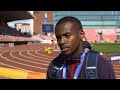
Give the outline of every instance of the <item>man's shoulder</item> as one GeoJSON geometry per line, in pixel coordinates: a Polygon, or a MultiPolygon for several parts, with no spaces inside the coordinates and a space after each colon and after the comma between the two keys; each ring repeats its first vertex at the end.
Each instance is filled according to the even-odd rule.
{"type": "MultiPolygon", "coordinates": [[[[112,64],[101,55],[99,55],[98,66],[99,73],[103,73],[101,75],[104,75],[104,78],[108,79],[115,79],[115,75],[114,70],[112,64]]],[[[103,78],[102,76],[101,77],[103,78]]]]}
{"type": "MultiPolygon", "coordinates": [[[[91,57],[93,57],[94,56],[93,60],[94,58],[95,60],[95,55],[97,57],[98,55],[98,58],[96,58],[97,60],[99,66],[111,66],[111,63],[107,60],[101,55],[100,54],[98,51],[94,50],[89,50],[88,55],[89,53],[91,57]]],[[[92,58],[91,58],[91,59],[92,59],[92,58]]]]}
{"type": "Polygon", "coordinates": [[[52,60],[51,64],[56,65],[57,65],[62,63],[62,57],[61,52],[59,55],[52,60]]]}
{"type": "Polygon", "coordinates": [[[111,63],[107,60],[101,55],[99,55],[98,58],[98,64],[102,67],[103,66],[107,67],[111,67],[111,63]]]}
{"type": "Polygon", "coordinates": [[[87,44],[92,45],[87,41],[82,41],[82,44],[87,44]]]}
{"type": "Polygon", "coordinates": [[[102,55],[98,54],[100,55],[98,57],[99,61],[109,62],[109,61],[105,59],[102,55]]]}

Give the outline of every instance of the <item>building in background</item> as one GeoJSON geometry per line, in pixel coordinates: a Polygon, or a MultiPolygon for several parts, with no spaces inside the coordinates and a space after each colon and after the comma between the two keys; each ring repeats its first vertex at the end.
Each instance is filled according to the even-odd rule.
{"type": "MultiPolygon", "coordinates": [[[[34,19],[30,19],[30,25],[31,35],[33,35],[34,29],[34,19]]],[[[31,14],[32,15],[34,16],[35,20],[36,18],[33,14],[33,12],[34,11],[29,11],[31,14]]]]}
{"type": "Polygon", "coordinates": [[[54,23],[53,23],[53,11],[35,11],[33,13],[36,18],[36,19],[34,19],[34,34],[49,35],[49,34],[53,34],[54,32],[50,32],[48,31],[48,32],[43,32],[42,28],[44,27],[44,24],[48,25],[47,27],[45,25],[46,29],[48,29],[48,30],[51,29],[51,26],[49,26],[48,24],[52,25],[53,24],[54,25],[54,23]],[[42,26],[43,26],[43,27],[42,26]]]}
{"type": "Polygon", "coordinates": [[[27,33],[31,34],[31,32],[30,23],[22,23],[18,22],[20,23],[15,23],[15,28],[21,32],[22,33],[27,33]]]}
{"type": "MultiPolygon", "coordinates": [[[[35,20],[34,18],[34,32],[35,34],[39,34],[48,35],[45,33],[43,33],[42,27],[46,22],[45,22],[46,20],[46,16],[48,21],[47,22],[48,24],[53,24],[55,27],[55,25],[59,19],[65,16],[73,16],[79,19],[81,22],[83,26],[83,28],[86,34],[87,40],[92,41],[101,41],[110,39],[111,40],[120,40],[120,11],[34,11],[33,13],[36,18],[35,20]],[[47,12],[47,16],[46,14],[47,12]]],[[[54,29],[53,32],[50,33],[54,34],[54,29]]]]}

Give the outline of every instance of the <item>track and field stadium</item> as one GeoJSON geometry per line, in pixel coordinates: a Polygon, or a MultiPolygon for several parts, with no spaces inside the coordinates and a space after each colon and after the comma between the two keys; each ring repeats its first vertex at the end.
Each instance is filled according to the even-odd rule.
{"type": "Polygon", "coordinates": [[[83,23],[83,28],[85,32],[86,40],[90,42],[93,48],[97,50],[102,53],[103,57],[105,57],[108,61],[112,63],[116,75],[116,79],[120,79],[120,62],[119,64],[120,56],[120,21],[120,12],[118,11],[53,11],[32,11],[32,13],[28,11],[0,11],[0,63],[0,78],[3,79],[44,79],[46,78],[46,74],[47,68],[49,64],[60,52],[59,48],[58,47],[56,42],[56,44],[55,51],[54,49],[51,53],[45,52],[45,46],[46,48],[50,42],[51,44],[51,40],[56,40],[54,32],[54,27],[57,21],[64,16],[74,16],[81,20],[82,25],[83,23]],[[17,23],[15,24],[15,28],[10,27],[8,23],[19,20],[26,20],[29,19],[32,21],[29,23],[17,23]],[[111,50],[110,53],[106,51],[111,50]],[[114,48],[117,47],[117,49],[114,48]]]}

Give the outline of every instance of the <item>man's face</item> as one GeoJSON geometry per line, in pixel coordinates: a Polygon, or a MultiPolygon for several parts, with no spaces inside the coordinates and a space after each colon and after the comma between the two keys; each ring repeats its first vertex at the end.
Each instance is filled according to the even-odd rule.
{"type": "Polygon", "coordinates": [[[72,25],[74,24],[70,22],[66,22],[61,24],[57,27],[57,28],[55,32],[58,44],[61,50],[64,55],[71,55],[78,52],[79,47],[81,46],[80,43],[81,35],[80,37],[81,33],[80,35],[80,30],[76,30],[79,28],[74,25],[72,25]]]}

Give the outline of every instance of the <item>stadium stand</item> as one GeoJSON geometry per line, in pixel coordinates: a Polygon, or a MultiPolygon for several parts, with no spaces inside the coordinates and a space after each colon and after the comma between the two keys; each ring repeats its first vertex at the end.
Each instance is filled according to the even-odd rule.
{"type": "Polygon", "coordinates": [[[91,42],[92,41],[98,41],[99,43],[100,39],[99,36],[97,34],[96,29],[84,29],[87,40],[91,42]]]}
{"type": "Polygon", "coordinates": [[[108,40],[106,39],[113,40],[117,40],[115,32],[115,29],[102,29],[102,32],[104,40],[108,40]]]}
{"type": "MultiPolygon", "coordinates": [[[[33,15],[27,11],[0,11],[0,45],[3,47],[0,49],[3,49],[2,53],[3,52],[7,49],[8,51],[7,47],[9,46],[9,42],[13,42],[15,43],[19,41],[34,41],[40,39],[37,37],[31,37],[25,34],[23,34],[19,31],[14,28],[8,26],[7,23],[12,21],[21,20],[29,19],[33,19],[35,18],[34,15],[33,15]],[[8,44],[5,43],[8,42],[8,44]]],[[[4,65],[6,65],[6,63],[2,63],[2,64],[0,63],[1,67],[0,70],[0,76],[2,80],[2,77],[9,79],[9,78],[18,79],[30,79],[32,78],[37,79],[35,78],[40,79],[45,78],[45,74],[41,73],[32,72],[28,72],[20,70],[17,70],[13,68],[13,70],[11,67],[7,68],[7,66],[5,69],[4,65]],[[21,76],[22,74],[22,78],[21,76]]],[[[6,60],[8,60],[7,58],[6,60]]],[[[14,60],[16,60],[15,58],[14,60]]]]}
{"type": "Polygon", "coordinates": [[[25,11],[0,11],[0,17],[1,21],[6,21],[7,22],[19,20],[33,19],[35,19],[35,16],[30,13],[31,12],[25,11]]]}
{"type": "Polygon", "coordinates": [[[102,41],[111,40],[113,41],[120,40],[120,38],[118,37],[117,36],[117,32],[118,34],[119,37],[120,30],[120,29],[84,29],[87,40],[91,42],[94,41],[101,42],[101,41],[99,34],[100,32],[102,35],[103,40],[102,41]]]}

